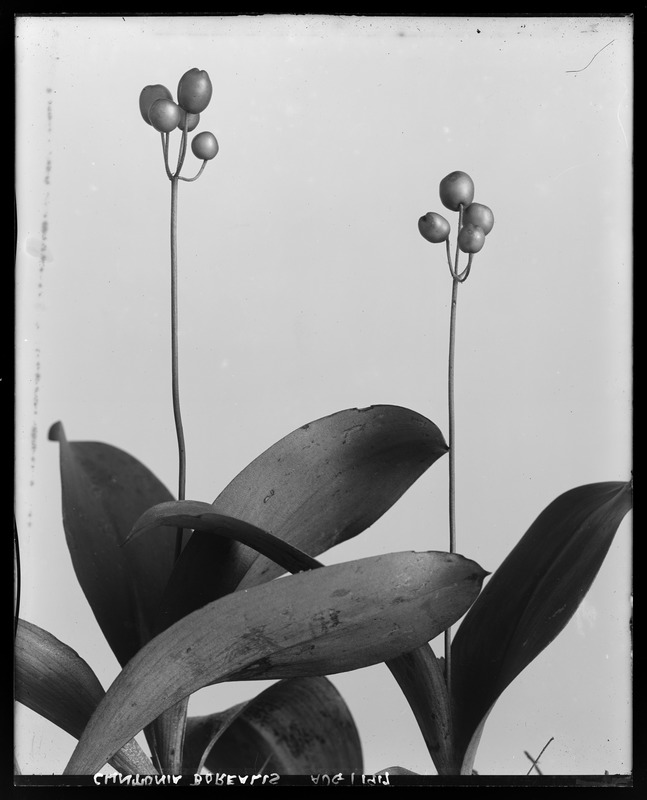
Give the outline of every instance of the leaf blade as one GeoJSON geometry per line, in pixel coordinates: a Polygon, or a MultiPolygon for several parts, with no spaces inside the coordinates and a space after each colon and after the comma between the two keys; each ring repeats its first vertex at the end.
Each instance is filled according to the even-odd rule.
{"type": "MultiPolygon", "coordinates": [[[[448,448],[438,427],[428,419],[406,408],[383,405],[360,409],[348,409],[304,425],[274,444],[252,462],[221,492],[212,505],[214,512],[244,521],[274,535],[313,557],[360,533],[376,521],[448,448]]],[[[237,588],[248,588],[278,576],[283,572],[276,564],[239,543],[232,545],[227,554],[223,554],[211,537],[199,531],[193,534],[183,553],[188,573],[219,557],[226,559],[217,579],[211,582],[209,599],[213,600],[237,588]]]]}
{"type": "Polygon", "coordinates": [[[146,533],[126,550],[121,546],[136,519],[150,506],[173,499],[171,494],[147,468],[126,452],[99,442],[68,442],[60,422],[50,429],[50,439],[59,441],[62,490],[63,519],[66,538],[77,579],[107,640],[122,666],[149,638],[161,595],[173,567],[175,532],[170,529],[146,533]]]}
{"type": "Polygon", "coordinates": [[[457,774],[458,770],[453,749],[451,707],[443,670],[431,647],[426,644],[418,648],[386,662],[411,707],[430,755],[439,775],[457,774]]]}
{"type": "MultiPolygon", "coordinates": [[[[15,699],[78,739],[105,693],[97,677],[87,663],[71,648],[43,629],[25,620],[17,619],[14,653],[15,659],[15,699]]],[[[133,774],[156,774],[153,765],[135,741],[130,741],[111,759],[112,766],[124,773],[133,774]]]]}
{"type": "Polygon", "coordinates": [[[297,574],[221,598],[183,618],[142,648],[120,674],[86,728],[66,771],[71,774],[96,771],[121,744],[175,703],[205,685],[226,680],[246,680],[317,676],[355,669],[392,658],[427,641],[458,619],[476,598],[485,573],[475,562],[448,553],[397,553],[345,563],[297,574]]]}
{"type": "Polygon", "coordinates": [[[460,625],[452,645],[452,681],[456,748],[461,757],[467,752],[472,761],[476,747],[470,745],[472,738],[481,734],[484,721],[499,696],[512,681],[561,631],[575,612],[598,572],[622,520],[631,507],[631,485],[620,482],[605,482],[577,487],[561,495],[545,508],[494,574],[460,625]]]}
{"type": "Polygon", "coordinates": [[[149,509],[138,519],[126,541],[126,545],[142,533],[168,526],[193,530],[204,534],[213,540],[212,547],[201,547],[201,560],[197,562],[183,552],[175,565],[160,603],[155,629],[157,633],[187,614],[213,600],[213,586],[217,585],[225,594],[237,588],[231,576],[227,574],[226,556],[229,547],[223,547],[221,539],[238,542],[270,558],[286,570],[293,573],[320,567],[322,564],[288,543],[244,521],[215,513],[211,505],[203,502],[186,500],[161,503],[149,509]]]}
{"type": "Polygon", "coordinates": [[[334,685],[326,677],[283,679],[234,710],[233,719],[223,732],[219,726],[221,719],[226,719],[228,712],[197,721],[189,719],[188,732],[197,723],[211,722],[218,738],[204,760],[205,766],[212,772],[225,771],[238,774],[254,774],[260,770],[282,774],[349,773],[362,771],[363,760],[360,739],[349,709],[334,685]]]}

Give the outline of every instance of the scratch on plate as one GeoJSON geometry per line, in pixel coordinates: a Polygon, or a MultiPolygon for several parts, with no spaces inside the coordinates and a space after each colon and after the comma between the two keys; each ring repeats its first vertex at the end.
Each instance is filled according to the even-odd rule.
{"type": "Polygon", "coordinates": [[[619,125],[627,148],[629,147],[629,145],[625,130],[620,117],[620,112],[623,105],[625,99],[628,93],[628,89],[629,88],[625,87],[625,91],[623,97],[618,106],[616,115],[617,119],[619,125]]]}
{"type": "Polygon", "coordinates": [[[575,73],[583,71],[588,68],[597,56],[600,53],[616,40],[611,40],[598,51],[597,51],[586,65],[586,66],[580,69],[572,70],[566,70],[567,73],[575,73]]]}

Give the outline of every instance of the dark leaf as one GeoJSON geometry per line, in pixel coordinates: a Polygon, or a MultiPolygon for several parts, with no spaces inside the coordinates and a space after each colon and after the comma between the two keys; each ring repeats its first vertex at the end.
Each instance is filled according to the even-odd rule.
{"type": "Polygon", "coordinates": [[[265,555],[288,571],[293,573],[322,566],[320,563],[288,543],[246,522],[216,513],[210,504],[197,501],[172,501],[157,505],[147,510],[136,522],[128,541],[147,531],[158,529],[168,526],[181,527],[225,537],[242,543],[265,555]]]}
{"type": "Polygon", "coordinates": [[[248,680],[320,676],[360,668],[396,657],[429,641],[462,616],[478,594],[485,572],[475,563],[453,553],[393,553],[330,566],[290,576],[221,598],[183,618],[143,647],[120,673],[89,723],[66,771],[72,774],[95,773],[119,747],[168,708],[205,685],[228,680],[248,680]]]}
{"type": "Polygon", "coordinates": [[[452,743],[451,724],[451,711],[446,682],[441,660],[436,658],[430,646],[426,644],[418,648],[386,662],[407,700],[414,714],[434,764],[440,775],[458,774],[460,765],[455,762],[452,743]]]}
{"type": "MultiPolygon", "coordinates": [[[[78,739],[105,693],[100,683],[89,665],[71,648],[46,631],[31,623],[19,619],[17,624],[14,650],[15,664],[15,699],[78,739]]],[[[156,774],[153,765],[134,740],[126,744],[111,760],[111,764],[122,773],[133,774],[156,774]]]]}
{"type": "Polygon", "coordinates": [[[162,594],[170,575],[174,560],[175,530],[148,531],[128,548],[121,547],[136,520],[149,507],[172,499],[170,493],[146,467],[122,450],[99,442],[67,442],[61,423],[57,423],[50,429],[50,439],[59,441],[60,451],[64,529],[74,568],[81,587],[108,642],[121,664],[125,664],[152,635],[152,627],[162,594]]]}
{"type": "Polygon", "coordinates": [[[562,630],[573,615],[590,587],[606,555],[618,527],[632,504],[632,486],[621,482],[607,482],[582,486],[562,494],[543,511],[491,578],[459,627],[452,646],[452,682],[454,713],[454,733],[458,756],[462,759],[469,750],[470,764],[463,763],[463,771],[470,771],[475,751],[469,742],[480,735],[483,721],[498,697],[514,679],[562,630]]]}
{"type": "MultiPolygon", "coordinates": [[[[342,697],[330,681],[322,676],[279,681],[248,702],[236,707],[230,723],[226,724],[228,712],[188,720],[187,738],[193,735],[202,737],[202,749],[207,751],[203,763],[212,772],[223,771],[240,775],[274,772],[284,775],[303,775],[321,773],[341,773],[361,772],[363,763],[360,739],[352,717],[342,697]]],[[[200,763],[196,762],[192,765],[197,773],[200,763]]]]}
{"type": "Polygon", "coordinates": [[[188,717],[186,721],[186,734],[183,755],[183,769],[186,774],[199,774],[205,766],[206,760],[215,744],[224,734],[237,717],[244,711],[250,700],[229,708],[225,711],[210,714],[198,717],[188,717]]]}
{"type": "MultiPolygon", "coordinates": [[[[213,512],[244,521],[272,534],[311,556],[315,556],[362,532],[383,515],[425,471],[448,449],[440,431],[433,422],[406,408],[384,405],[342,411],[302,426],[272,446],[245,468],[224,490],[213,503],[213,512]]],[[[217,572],[209,582],[209,601],[239,588],[246,588],[264,582],[285,572],[277,564],[241,543],[234,542],[225,555],[223,545],[207,533],[195,532],[183,552],[186,574],[191,575],[219,562],[217,572]]]]}
{"type": "Polygon", "coordinates": [[[210,552],[211,558],[197,563],[184,556],[180,558],[174,570],[160,605],[156,631],[159,632],[188,613],[210,602],[213,583],[222,586],[227,585],[228,577],[223,572],[228,565],[225,557],[229,546],[223,548],[218,539],[232,540],[240,542],[270,558],[286,570],[293,573],[319,567],[320,563],[286,542],[246,522],[215,513],[211,504],[187,500],[162,503],[146,511],[136,522],[126,545],[143,533],[150,530],[165,530],[164,526],[180,527],[202,532],[216,540],[216,544],[210,552]]]}

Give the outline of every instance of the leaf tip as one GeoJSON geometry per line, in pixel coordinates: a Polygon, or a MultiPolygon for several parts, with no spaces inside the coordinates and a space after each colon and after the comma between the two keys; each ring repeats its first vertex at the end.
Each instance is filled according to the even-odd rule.
{"type": "Polygon", "coordinates": [[[62,422],[56,421],[50,428],[48,434],[48,439],[51,441],[56,441],[60,442],[65,440],[65,434],[62,422]]]}

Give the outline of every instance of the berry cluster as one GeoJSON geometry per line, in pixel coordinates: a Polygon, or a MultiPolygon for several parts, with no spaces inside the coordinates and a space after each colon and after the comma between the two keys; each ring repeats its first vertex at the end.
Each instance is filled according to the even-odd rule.
{"type": "MultiPolygon", "coordinates": [[[[184,136],[196,128],[200,120],[200,115],[209,104],[212,94],[212,84],[207,72],[193,67],[183,75],[179,82],[177,92],[177,104],[173,99],[172,94],[166,86],[159,84],[146,86],[140,93],[139,106],[144,121],[162,134],[167,134],[179,127],[184,136]]],[[[206,131],[198,134],[192,139],[191,148],[196,157],[205,161],[213,159],[218,154],[219,146],[213,133],[206,131]]]]}
{"type": "MultiPolygon", "coordinates": [[[[461,171],[454,171],[442,179],[439,188],[440,199],[444,206],[459,213],[459,230],[457,240],[458,248],[463,252],[469,254],[470,259],[483,248],[487,234],[492,230],[494,223],[494,215],[489,207],[473,201],[474,195],[474,183],[469,175],[461,171]]],[[[441,215],[435,212],[429,212],[419,219],[418,225],[421,235],[428,241],[433,243],[448,242],[451,228],[449,222],[441,215]]],[[[450,269],[455,278],[457,269],[456,264],[453,268],[450,261],[450,269]]]]}

